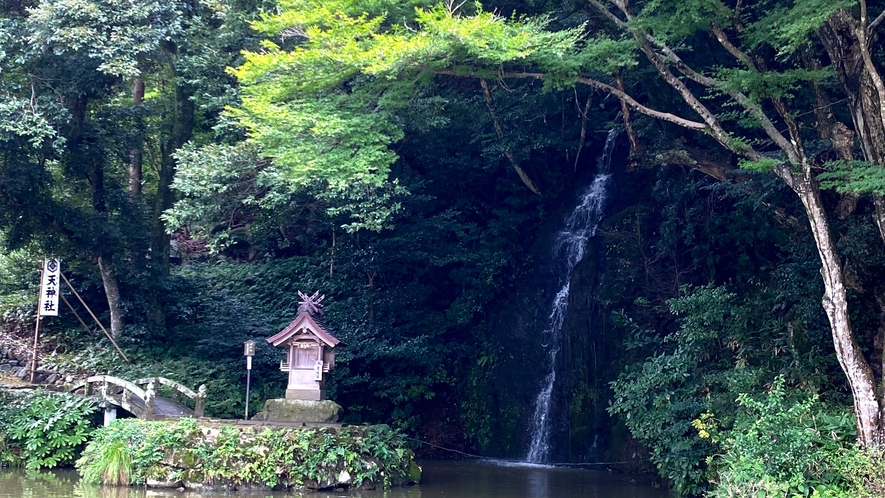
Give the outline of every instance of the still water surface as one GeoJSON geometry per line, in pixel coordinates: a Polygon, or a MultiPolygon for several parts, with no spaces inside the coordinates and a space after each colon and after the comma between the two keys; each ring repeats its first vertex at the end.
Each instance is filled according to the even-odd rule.
{"type": "Polygon", "coordinates": [[[387,491],[319,492],[288,494],[280,492],[230,493],[212,493],[180,492],[173,490],[148,490],[141,488],[98,487],[81,484],[75,472],[70,470],[29,474],[18,471],[0,470],[0,498],[221,498],[227,496],[238,496],[252,498],[468,498],[662,498],[667,496],[665,492],[629,483],[629,479],[621,475],[575,469],[506,464],[490,461],[424,461],[422,465],[424,472],[421,485],[387,491]]]}

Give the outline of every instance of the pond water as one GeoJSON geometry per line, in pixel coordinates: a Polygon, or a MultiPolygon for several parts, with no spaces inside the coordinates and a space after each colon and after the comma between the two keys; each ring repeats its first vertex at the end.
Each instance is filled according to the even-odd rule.
{"type": "Polygon", "coordinates": [[[17,470],[0,470],[0,498],[219,498],[225,496],[241,496],[259,498],[432,498],[440,497],[453,498],[662,498],[667,496],[667,492],[629,483],[628,476],[577,469],[506,463],[491,461],[425,461],[420,463],[425,471],[421,485],[387,491],[317,492],[288,494],[280,492],[226,493],[203,493],[135,488],[90,486],[79,483],[76,472],[69,470],[28,474],[17,470]]]}

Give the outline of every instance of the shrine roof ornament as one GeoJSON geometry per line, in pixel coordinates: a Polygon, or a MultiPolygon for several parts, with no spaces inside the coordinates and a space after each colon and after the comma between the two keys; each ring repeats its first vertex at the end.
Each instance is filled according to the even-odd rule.
{"type": "Polygon", "coordinates": [[[314,292],[312,296],[310,296],[298,290],[298,296],[302,299],[298,303],[298,313],[306,312],[321,317],[323,316],[323,304],[322,306],[323,299],[327,299],[325,293],[320,297],[320,291],[314,292]]]}
{"type": "Polygon", "coordinates": [[[311,297],[298,290],[298,295],[303,299],[299,303],[298,314],[294,320],[280,332],[266,339],[268,343],[279,347],[295,336],[300,334],[309,333],[313,335],[330,348],[337,345],[341,342],[331,334],[322,320],[322,302],[325,296],[316,291],[311,297]]]}

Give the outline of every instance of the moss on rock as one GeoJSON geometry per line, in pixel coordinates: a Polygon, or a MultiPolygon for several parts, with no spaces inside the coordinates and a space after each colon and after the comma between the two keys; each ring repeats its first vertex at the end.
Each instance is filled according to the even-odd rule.
{"type": "Polygon", "coordinates": [[[321,489],[339,487],[386,488],[418,482],[421,468],[413,461],[413,452],[407,448],[403,436],[384,425],[375,426],[271,428],[202,423],[190,418],[172,422],[148,422],[135,419],[122,419],[97,432],[76,465],[86,482],[106,483],[121,482],[158,487],[184,487],[190,489],[321,489]],[[127,454],[122,460],[106,449],[122,447],[127,454]],[[108,479],[111,470],[117,475],[125,474],[126,479],[108,479]]]}
{"type": "Polygon", "coordinates": [[[333,423],[338,421],[342,409],[339,404],[329,400],[318,401],[287,399],[268,399],[265,404],[264,409],[253,417],[253,420],[262,421],[287,422],[329,423],[333,423]]]}

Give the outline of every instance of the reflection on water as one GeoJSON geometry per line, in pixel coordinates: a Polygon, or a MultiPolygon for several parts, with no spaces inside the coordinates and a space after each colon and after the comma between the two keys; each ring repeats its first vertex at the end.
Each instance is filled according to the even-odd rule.
{"type": "Polygon", "coordinates": [[[425,473],[421,485],[385,491],[313,492],[287,494],[283,492],[214,493],[182,492],[175,490],[159,490],[134,487],[102,487],[82,484],[73,470],[36,473],[0,469],[0,498],[218,498],[226,496],[242,496],[252,498],[471,498],[662,498],[667,496],[665,492],[631,484],[624,476],[592,471],[493,461],[426,461],[421,463],[425,473]]]}

